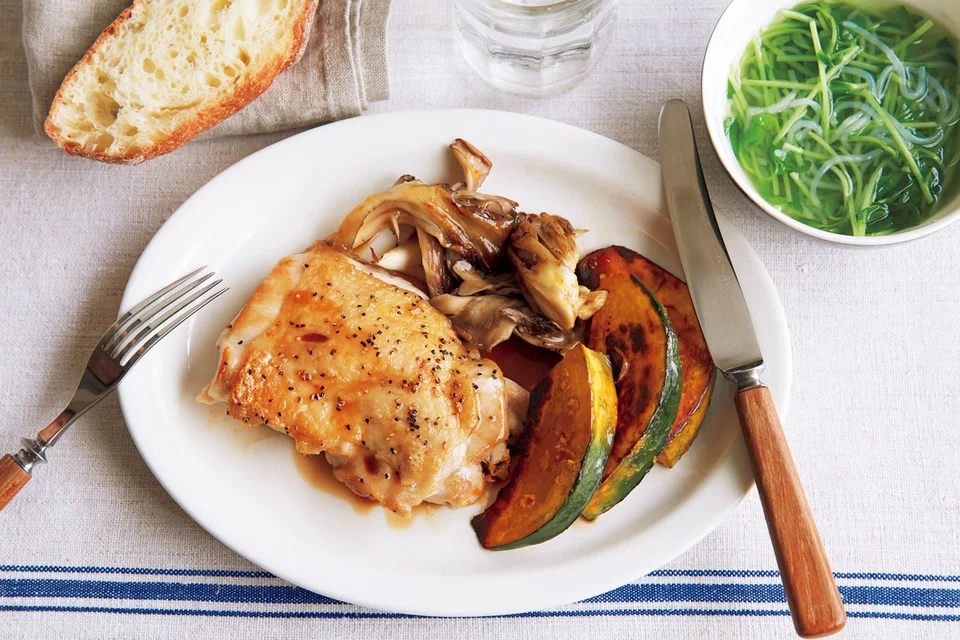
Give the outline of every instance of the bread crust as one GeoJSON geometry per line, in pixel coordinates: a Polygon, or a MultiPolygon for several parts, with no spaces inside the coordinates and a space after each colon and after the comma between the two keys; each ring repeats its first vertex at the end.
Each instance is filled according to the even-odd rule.
{"type": "Polygon", "coordinates": [[[199,112],[191,119],[178,127],[167,136],[149,146],[141,147],[136,155],[100,152],[92,149],[84,149],[82,145],[63,136],[61,129],[53,122],[52,117],[63,101],[63,92],[76,74],[91,58],[105,41],[114,36],[122,24],[128,20],[136,8],[151,0],[134,0],[133,4],[122,12],[101,34],[80,60],[65,77],[53,100],[43,131],[59,146],[72,156],[79,156],[113,164],[128,164],[135,165],[175,150],[201,133],[239,111],[263,93],[280,73],[300,59],[307,46],[319,0],[308,0],[303,11],[293,25],[294,35],[293,45],[281,56],[276,58],[260,72],[234,85],[233,92],[222,100],[199,112]]]}

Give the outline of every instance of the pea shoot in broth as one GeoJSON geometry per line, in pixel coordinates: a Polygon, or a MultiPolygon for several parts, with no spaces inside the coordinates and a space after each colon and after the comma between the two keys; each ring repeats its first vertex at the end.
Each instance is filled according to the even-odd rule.
{"type": "Polygon", "coordinates": [[[765,200],[800,222],[825,231],[850,235],[883,235],[916,226],[936,212],[938,204],[956,188],[954,177],[960,160],[960,95],[958,91],[958,40],[938,24],[901,6],[883,11],[823,0],[785,10],[751,42],[738,67],[730,73],[728,89],[732,114],[724,124],[738,162],[765,200]]]}

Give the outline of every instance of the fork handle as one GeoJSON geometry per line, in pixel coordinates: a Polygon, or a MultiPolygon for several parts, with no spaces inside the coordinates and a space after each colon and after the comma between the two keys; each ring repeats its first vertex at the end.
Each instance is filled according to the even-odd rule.
{"type": "Polygon", "coordinates": [[[838,632],[844,627],[846,619],[843,603],[837,587],[768,388],[760,385],[740,391],[736,397],[736,406],[787,599],[797,634],[805,638],[818,638],[838,632]]]}
{"type": "Polygon", "coordinates": [[[33,477],[29,472],[25,471],[15,459],[11,455],[7,454],[0,458],[0,510],[2,510],[27,483],[33,477]]]}

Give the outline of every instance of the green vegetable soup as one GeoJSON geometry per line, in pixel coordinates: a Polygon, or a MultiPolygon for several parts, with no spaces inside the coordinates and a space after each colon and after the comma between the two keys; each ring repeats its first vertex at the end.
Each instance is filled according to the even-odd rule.
{"type": "Polygon", "coordinates": [[[730,116],[724,125],[739,163],[765,200],[800,222],[825,231],[851,235],[881,235],[916,226],[936,212],[939,203],[954,193],[956,168],[960,160],[960,98],[958,91],[958,40],[933,21],[902,6],[884,11],[822,0],[779,12],[778,18],[754,39],[729,79],[730,116]]]}

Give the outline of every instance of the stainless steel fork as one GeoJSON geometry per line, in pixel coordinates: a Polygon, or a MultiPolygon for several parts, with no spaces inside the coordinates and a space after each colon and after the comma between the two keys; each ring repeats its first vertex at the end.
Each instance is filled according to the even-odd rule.
{"type": "Polygon", "coordinates": [[[32,477],[32,470],[38,463],[47,462],[46,453],[81,415],[117,388],[118,384],[143,355],[180,324],[227,291],[227,287],[220,287],[221,279],[210,281],[214,274],[202,267],[165,287],[141,302],[120,317],[104,334],[90,357],[76,392],[64,411],[33,439],[23,438],[20,452],[0,457],[0,511],[4,508],[32,477]]]}

